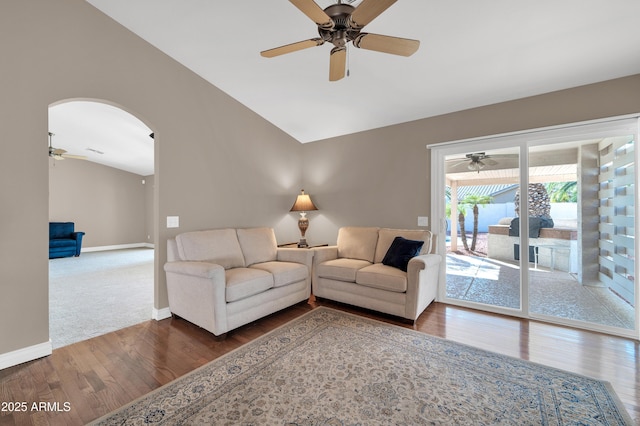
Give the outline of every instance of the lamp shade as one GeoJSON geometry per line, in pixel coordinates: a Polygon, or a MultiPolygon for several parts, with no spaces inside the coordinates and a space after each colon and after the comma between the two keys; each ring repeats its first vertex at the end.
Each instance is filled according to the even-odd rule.
{"type": "Polygon", "coordinates": [[[293,212],[304,212],[309,211],[318,210],[312,201],[309,195],[304,193],[304,190],[301,190],[301,194],[299,194],[290,211],[293,212]]]}

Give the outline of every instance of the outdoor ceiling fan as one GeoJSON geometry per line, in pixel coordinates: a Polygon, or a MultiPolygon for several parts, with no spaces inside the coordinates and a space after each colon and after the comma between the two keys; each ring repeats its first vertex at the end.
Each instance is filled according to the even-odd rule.
{"type": "Polygon", "coordinates": [[[448,163],[455,163],[448,166],[448,168],[454,168],[463,164],[467,164],[467,169],[479,173],[481,169],[488,165],[491,166],[499,164],[492,158],[517,158],[517,154],[505,154],[489,155],[484,152],[480,152],[478,153],[470,153],[465,155],[465,159],[456,158],[447,160],[448,163]]]}
{"type": "Polygon", "coordinates": [[[361,32],[364,27],[398,0],[363,0],[359,6],[355,7],[350,4],[345,4],[340,1],[323,9],[312,0],[289,0],[296,7],[316,23],[320,37],[313,38],[263,51],[260,55],[269,58],[308,48],[323,45],[326,41],[334,45],[330,55],[329,81],[341,80],[345,75],[347,45],[350,41],[357,48],[404,56],[410,56],[418,50],[420,42],[416,40],[361,32]]]}
{"type": "Polygon", "coordinates": [[[66,154],[66,150],[58,148],[54,148],[52,145],[52,138],[55,134],[49,131],[49,156],[57,160],[63,160],[67,158],[73,159],[77,159],[86,160],[87,158],[83,156],[74,155],[66,154]]]}

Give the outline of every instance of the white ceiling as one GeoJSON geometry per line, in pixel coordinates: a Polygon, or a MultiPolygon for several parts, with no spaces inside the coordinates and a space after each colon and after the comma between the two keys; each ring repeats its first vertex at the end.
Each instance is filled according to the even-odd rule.
{"type": "MultiPolygon", "coordinates": [[[[67,154],[87,157],[87,160],[147,177],[154,174],[154,145],[153,140],[150,136],[151,130],[142,122],[132,115],[116,107],[102,103],[81,101],[75,101],[56,105],[49,108],[49,131],[55,134],[51,139],[52,147],[66,150],[67,154]]],[[[63,161],[82,161],[73,159],[66,159],[63,161]]]]}
{"type": "MultiPolygon", "coordinates": [[[[210,0],[86,0],[91,4],[219,88],[299,141],[304,143],[519,98],[640,73],[640,32],[638,28],[640,0],[542,0],[527,2],[515,0],[461,0],[451,1],[399,0],[366,27],[364,31],[421,40],[418,52],[409,58],[352,48],[348,49],[350,76],[338,82],[328,82],[330,43],[270,59],[259,56],[260,51],[317,36],[316,25],[287,0],[214,1],[210,0]]],[[[323,8],[335,2],[329,0],[316,0],[323,8]]]]}

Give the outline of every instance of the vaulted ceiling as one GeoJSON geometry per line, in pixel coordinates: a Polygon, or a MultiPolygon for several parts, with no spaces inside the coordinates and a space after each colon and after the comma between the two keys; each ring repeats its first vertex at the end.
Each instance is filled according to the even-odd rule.
{"type": "MultiPolygon", "coordinates": [[[[92,5],[216,86],[300,142],[305,143],[481,106],[640,73],[640,32],[638,28],[640,2],[636,0],[541,0],[534,2],[506,0],[463,0],[440,2],[420,0],[399,0],[364,28],[368,32],[420,40],[419,50],[410,57],[396,56],[352,47],[348,49],[349,76],[337,82],[328,82],[330,43],[273,58],[260,57],[260,51],[318,36],[317,25],[287,0],[212,1],[208,0],[86,0],[92,5]]],[[[322,9],[336,2],[329,0],[316,0],[322,9]]],[[[357,7],[362,1],[343,1],[357,7]]]]}
{"type": "MultiPolygon", "coordinates": [[[[350,76],[337,82],[328,82],[330,44],[268,59],[260,56],[259,51],[319,36],[316,24],[287,0],[206,1],[202,0],[87,0],[102,11],[303,143],[586,84],[638,73],[640,69],[640,32],[638,26],[640,3],[636,0],[545,0],[530,2],[507,0],[463,0],[449,1],[399,0],[364,28],[369,32],[421,40],[420,49],[409,58],[353,48],[348,52],[350,76]]],[[[330,0],[316,0],[322,9],[337,2],[330,0]]]]}

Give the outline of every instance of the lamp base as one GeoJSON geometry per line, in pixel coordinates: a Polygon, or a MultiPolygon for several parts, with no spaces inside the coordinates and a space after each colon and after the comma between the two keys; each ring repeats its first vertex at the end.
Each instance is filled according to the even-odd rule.
{"type": "Polygon", "coordinates": [[[307,230],[309,225],[309,221],[307,217],[306,216],[306,212],[300,212],[300,216],[301,216],[298,222],[299,229],[301,234],[301,238],[298,244],[299,249],[300,248],[307,248],[308,246],[305,236],[306,230],[307,230]]]}

